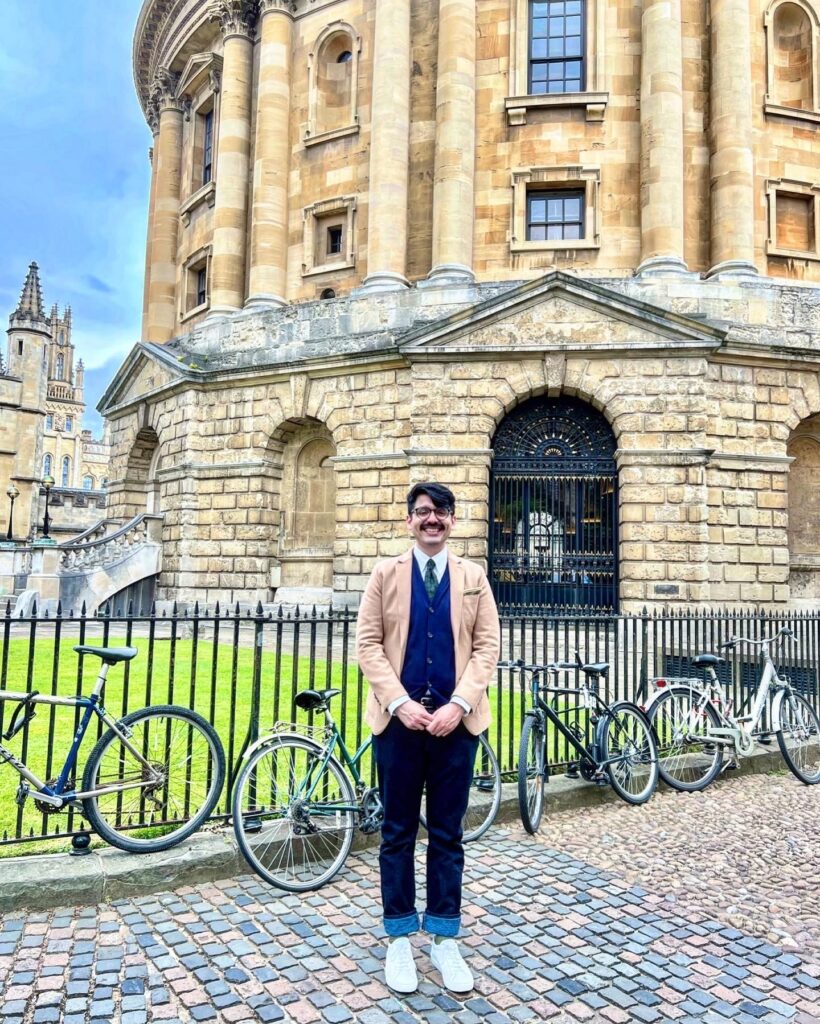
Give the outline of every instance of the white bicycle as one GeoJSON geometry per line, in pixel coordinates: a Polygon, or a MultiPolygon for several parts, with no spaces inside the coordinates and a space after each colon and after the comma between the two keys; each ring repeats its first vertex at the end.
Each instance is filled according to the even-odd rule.
{"type": "Polygon", "coordinates": [[[721,644],[721,649],[731,650],[741,644],[759,648],[763,668],[758,687],[747,712],[736,716],[731,698],[719,680],[715,667],[726,659],[714,654],[698,654],[691,663],[704,671],[705,679],[663,678],[653,680],[654,689],[646,710],[657,740],[660,776],[667,784],[681,791],[699,791],[709,785],[724,768],[724,753],[732,755],[725,767],[736,765],[736,758],[750,756],[755,747],[769,695],[773,694],[769,732],[774,732],[784,760],[795,776],[807,785],[820,783],[820,718],[808,700],[794,689],[788,679],[778,676],[770,651],[772,645],[784,639],[797,640],[790,628],[784,626],[773,636],[758,640],[735,637],[721,644]]]}

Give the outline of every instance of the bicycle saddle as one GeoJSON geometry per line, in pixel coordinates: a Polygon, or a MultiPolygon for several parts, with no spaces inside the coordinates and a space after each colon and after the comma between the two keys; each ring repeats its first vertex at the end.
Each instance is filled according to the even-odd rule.
{"type": "Polygon", "coordinates": [[[609,668],[609,663],[603,662],[599,663],[592,663],[581,666],[581,671],[588,675],[606,675],[609,668]]]}
{"type": "Polygon", "coordinates": [[[343,692],[336,688],[332,688],[319,691],[313,690],[305,690],[300,692],[295,696],[294,701],[297,706],[307,711],[316,710],[326,705],[331,698],[343,692]]]}
{"type": "Polygon", "coordinates": [[[697,667],[701,667],[714,666],[726,660],[719,656],[709,653],[703,653],[695,656],[692,660],[692,664],[697,667]]]}
{"type": "Polygon", "coordinates": [[[135,657],[138,653],[138,649],[133,647],[107,648],[89,645],[77,645],[72,648],[76,653],[85,655],[88,654],[98,656],[106,664],[113,665],[119,662],[129,661],[135,657]]]}

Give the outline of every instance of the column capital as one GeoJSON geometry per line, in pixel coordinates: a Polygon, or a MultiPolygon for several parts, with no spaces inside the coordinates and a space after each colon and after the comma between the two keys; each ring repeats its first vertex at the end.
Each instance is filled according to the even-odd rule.
{"type": "Polygon", "coordinates": [[[211,0],[209,8],[209,16],[211,20],[218,21],[224,38],[232,36],[240,36],[250,40],[254,38],[259,8],[258,0],[211,0]]]}
{"type": "Polygon", "coordinates": [[[182,111],[182,102],[177,95],[177,87],[179,76],[165,67],[159,67],[155,73],[150,87],[147,114],[148,123],[154,135],[159,133],[159,122],[161,114],[168,110],[182,111]]]}
{"type": "Polygon", "coordinates": [[[281,12],[290,14],[295,13],[296,5],[292,0],[258,0],[259,15],[260,19],[269,13],[276,12],[281,12]]]}

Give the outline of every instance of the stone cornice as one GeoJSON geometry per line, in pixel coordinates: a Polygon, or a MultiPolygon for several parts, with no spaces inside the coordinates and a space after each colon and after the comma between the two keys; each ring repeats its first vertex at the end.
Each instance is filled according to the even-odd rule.
{"type": "Polygon", "coordinates": [[[251,40],[254,38],[259,10],[258,0],[211,0],[209,8],[210,19],[218,22],[224,38],[232,36],[240,36],[251,40]]]}

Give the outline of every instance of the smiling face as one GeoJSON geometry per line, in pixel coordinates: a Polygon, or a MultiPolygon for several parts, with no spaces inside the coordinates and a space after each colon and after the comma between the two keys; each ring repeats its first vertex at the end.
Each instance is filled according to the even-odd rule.
{"type": "Polygon", "coordinates": [[[407,517],[406,522],[408,530],[415,540],[420,550],[430,556],[436,555],[443,549],[455,523],[455,515],[450,513],[443,519],[438,518],[431,510],[435,508],[433,501],[427,494],[421,493],[415,500],[411,514],[407,517]],[[420,517],[417,513],[423,510],[428,510],[428,514],[420,517]]]}

